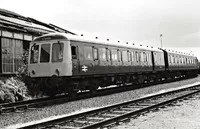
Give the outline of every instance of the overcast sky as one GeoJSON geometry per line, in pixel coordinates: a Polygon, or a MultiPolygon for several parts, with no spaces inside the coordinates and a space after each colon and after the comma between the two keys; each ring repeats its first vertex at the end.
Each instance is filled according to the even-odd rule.
{"type": "Polygon", "coordinates": [[[109,38],[115,41],[120,40],[126,42],[126,41],[133,42],[141,44],[148,44],[152,46],[160,47],[160,34],[163,34],[163,47],[175,47],[179,48],[185,47],[189,48],[200,47],[200,0],[0,0],[0,8],[6,9],[20,14],[25,16],[34,18],[47,23],[51,23],[64,28],[68,30],[72,31],[86,35],[91,35],[98,36],[101,38],[109,38]]]}

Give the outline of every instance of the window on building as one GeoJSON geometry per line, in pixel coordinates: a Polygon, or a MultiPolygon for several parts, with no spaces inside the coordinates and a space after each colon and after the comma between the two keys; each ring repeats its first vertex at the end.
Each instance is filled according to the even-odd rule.
{"type": "Polygon", "coordinates": [[[59,42],[60,43],[54,43],[52,47],[52,62],[62,62],[63,60],[63,50],[64,44],[59,42]]]}
{"type": "Polygon", "coordinates": [[[7,38],[1,38],[1,44],[2,56],[1,54],[2,58],[2,73],[16,73],[18,70],[22,65],[23,61],[22,57],[23,53],[23,44],[22,40],[11,39],[7,38]]]}
{"type": "Polygon", "coordinates": [[[42,44],[41,47],[40,60],[41,63],[44,63],[49,62],[50,58],[50,44],[42,44]]]}

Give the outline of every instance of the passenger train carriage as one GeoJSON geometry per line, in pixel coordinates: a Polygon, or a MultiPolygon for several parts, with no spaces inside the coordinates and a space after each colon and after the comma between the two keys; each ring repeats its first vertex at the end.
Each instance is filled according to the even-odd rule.
{"type": "Polygon", "coordinates": [[[40,37],[36,39],[31,43],[29,51],[28,72],[30,77],[27,82],[27,84],[37,84],[40,89],[50,95],[54,95],[63,92],[68,92],[68,94],[73,95],[79,90],[89,90],[94,93],[98,87],[105,87],[111,85],[124,85],[128,83],[137,83],[142,84],[145,82],[155,81],[161,78],[165,78],[179,76],[189,74],[196,74],[197,70],[197,61],[196,57],[183,54],[174,53],[159,49],[152,48],[136,47],[134,45],[118,43],[113,43],[109,41],[101,41],[97,39],[87,39],[81,36],[78,36],[60,33],[52,33],[40,37]]]}

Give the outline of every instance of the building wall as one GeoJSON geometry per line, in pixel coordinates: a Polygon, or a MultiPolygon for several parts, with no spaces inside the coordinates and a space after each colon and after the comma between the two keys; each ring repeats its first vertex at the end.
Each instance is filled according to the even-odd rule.
{"type": "Polygon", "coordinates": [[[16,74],[19,68],[21,67],[23,63],[23,59],[22,57],[25,50],[26,49],[28,48],[30,42],[33,40],[34,36],[26,33],[20,33],[4,30],[0,30],[0,54],[1,52],[0,59],[0,74],[16,74]]]}

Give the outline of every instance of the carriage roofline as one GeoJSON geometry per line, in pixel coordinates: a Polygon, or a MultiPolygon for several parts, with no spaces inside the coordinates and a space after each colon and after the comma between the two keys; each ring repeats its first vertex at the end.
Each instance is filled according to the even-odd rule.
{"type": "Polygon", "coordinates": [[[153,48],[141,46],[136,46],[131,44],[119,43],[115,43],[112,41],[102,40],[98,39],[94,39],[82,36],[73,35],[64,33],[48,33],[50,34],[46,34],[39,37],[34,40],[33,43],[37,42],[37,40],[43,37],[54,36],[64,36],[62,37],[68,39],[66,40],[77,41],[86,42],[95,44],[99,44],[114,47],[121,47],[133,49],[139,49],[153,51],[161,52],[163,51],[157,48],[153,48]]]}
{"type": "Polygon", "coordinates": [[[115,43],[112,41],[102,40],[98,39],[94,39],[82,36],[73,35],[64,33],[59,33],[55,32],[57,33],[52,33],[46,34],[36,38],[33,42],[38,42],[36,41],[43,37],[54,36],[62,36],[63,39],[66,38],[66,40],[72,40],[76,41],[87,42],[95,44],[99,44],[114,47],[123,47],[133,49],[139,49],[153,51],[159,52],[166,51],[167,53],[185,56],[195,57],[196,56],[186,54],[184,53],[178,53],[170,51],[164,50],[165,49],[155,48],[141,46],[137,46],[130,44],[121,43],[117,42],[119,43],[115,43]]]}

